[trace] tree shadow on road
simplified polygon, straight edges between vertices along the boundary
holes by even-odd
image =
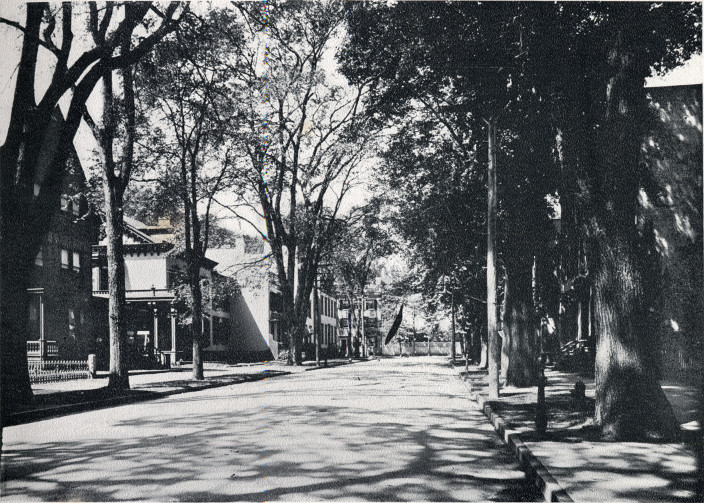
[[[204,413],[201,408],[207,406],[194,395],[186,396],[182,415],[165,420],[156,404],[140,404],[132,419],[117,420],[104,437],[76,441],[36,442],[8,442],[3,454],[2,499],[79,500],[102,501],[122,499],[210,501],[319,500],[351,499],[377,501],[535,501],[541,498],[479,412],[457,409],[439,410],[435,407],[405,409],[400,421],[397,409],[404,409],[405,394],[379,396],[375,400],[394,400],[391,410],[372,414],[368,408],[337,405],[333,402],[304,406],[276,404],[287,399],[283,392],[264,407],[246,408],[235,394],[216,412]]]

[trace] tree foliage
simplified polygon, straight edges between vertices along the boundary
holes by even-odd
[[[48,3],[27,3],[24,25],[5,19],[0,21],[22,31],[23,39],[7,136],[0,152],[0,279],[2,339],[2,405],[9,408],[31,397],[26,361],[26,346],[27,279],[35,257],[47,230],[51,214],[59,208],[61,181],[72,142],[83,116],[86,103],[99,79],[108,71],[130,67],[149,52],[164,36],[175,28],[181,15],[188,7],[176,2],[171,3],[163,10],[152,2],[106,3],[100,10],[95,2],[89,2],[83,11],[70,2],[53,9]],[[40,50],[49,52],[55,60],[47,75],[38,66]],[[88,47],[74,42],[81,34],[86,18],[91,33],[97,34]],[[37,93],[40,77],[49,84],[43,94]],[[60,120],[55,113],[60,102],[66,105]]]
[[[267,231],[261,235],[267,240],[284,302],[284,330],[288,335],[289,361],[300,362],[300,342],[305,330],[305,319],[310,310],[309,299],[324,249],[334,233],[345,197],[356,182],[360,163],[368,154],[373,137],[362,114],[364,85],[346,86],[331,69],[333,43],[341,34],[344,17],[343,3],[336,1],[319,2],[279,2],[268,4],[264,17],[260,6],[238,3],[237,8],[245,24],[247,38],[254,42],[246,48],[244,60],[249,65],[241,75],[248,93],[242,98],[248,108],[249,141],[245,145],[248,164],[241,166],[240,176],[244,184],[240,196],[251,212],[264,220]],[[264,66],[259,58],[265,52]]]
[[[486,156],[482,120],[497,117],[502,131],[499,160],[500,192],[501,263],[506,270],[507,325],[521,318],[518,340],[528,337],[536,321],[530,313],[540,307],[544,315],[558,316],[553,270],[563,287],[585,277],[596,291],[596,336],[598,341],[597,420],[605,431],[618,437],[671,434],[671,420],[653,377],[655,349],[645,316],[656,300],[652,227],[638,219],[638,191],[659,192],[642,168],[639,148],[650,123],[646,110],[642,83],[652,68],[661,70],[681,61],[701,45],[701,11],[693,4],[604,4],[456,3],[353,4],[349,7],[350,43],[344,53],[346,73],[353,79],[371,81],[371,107],[374,119],[386,123],[400,118],[415,127],[397,127],[396,142],[405,146],[394,151],[388,165],[400,164],[405,178],[442,170],[436,157],[423,158],[423,143],[429,129],[444,131],[424,141],[443,153],[442,161],[453,159],[442,146],[446,141],[460,166],[478,177]],[[562,211],[562,233],[557,250],[552,251],[545,196],[558,195]],[[436,229],[416,207],[412,210],[420,250],[426,254]],[[635,424],[638,403],[652,403],[662,413],[649,424]],[[405,194],[433,194],[420,175]],[[538,258],[539,289],[530,287],[532,258]],[[610,349],[620,344],[630,347],[626,361]],[[433,120],[432,128],[421,128],[420,116]],[[432,185],[441,192],[443,176]],[[469,242],[478,245],[479,228]],[[473,264],[475,275],[481,266],[479,260]]]

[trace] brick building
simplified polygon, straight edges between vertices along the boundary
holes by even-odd
[[[69,156],[67,168],[61,187],[61,209],[52,215],[48,232],[35,259],[35,264],[31,279],[27,348],[29,360],[64,359],[86,359],[87,355],[95,350],[95,341],[90,313],[91,303],[91,245],[98,239],[99,220],[90,209],[84,195],[86,179],[75,151]],[[35,185],[41,185],[44,171],[39,169]]]

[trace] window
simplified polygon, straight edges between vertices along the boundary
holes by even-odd
[[[43,266],[43,252],[42,248],[40,248],[35,258],[35,265],[39,266]]]
[[[74,308],[68,308],[68,327],[69,337],[76,339],[76,317]]]
[[[77,252],[73,252],[73,270],[76,272],[80,272],[80,254]]]
[[[211,328],[210,317],[205,314],[202,318],[202,340],[206,345],[211,345]]]
[[[65,249],[61,249],[61,263],[62,269],[69,269],[70,264],[69,263],[69,251]]]
[[[77,198],[73,198],[72,201],[72,212],[74,216],[80,216],[80,202]]]
[[[227,345],[229,338],[229,318],[213,317],[213,344],[218,345]]]
[[[101,265],[99,269],[99,279],[98,290],[104,291],[108,291],[108,270],[107,265]]]
[[[61,210],[67,212],[69,211],[69,204],[70,204],[68,195],[62,193],[61,198]]]
[[[281,293],[274,292],[270,292],[270,312],[283,312],[283,298]]]

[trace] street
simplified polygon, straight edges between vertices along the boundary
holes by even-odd
[[[60,500],[64,501],[147,500],[224,501],[251,500],[496,501],[541,500],[510,453],[497,436],[489,423],[467,396],[467,390],[442,357],[384,359],[169,397],[153,401],[88,412],[7,428],[4,433],[1,497],[7,500]]]

